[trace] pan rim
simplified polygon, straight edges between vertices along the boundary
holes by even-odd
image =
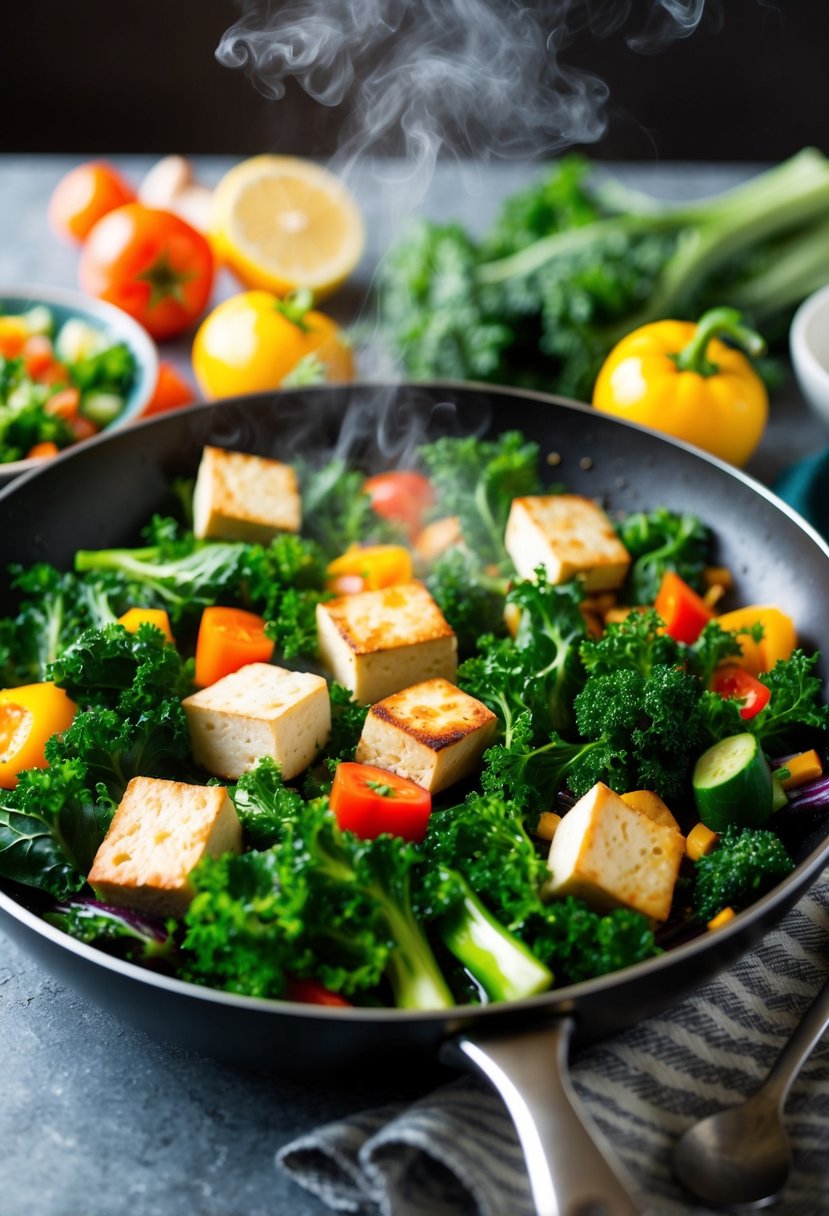
[[[137,983],[159,988],[170,994],[257,1013],[383,1025],[391,1024],[478,1023],[482,1018],[502,1020],[518,1014],[529,1014],[539,1018],[568,1016],[584,998],[601,996],[628,980],[635,981],[689,962],[713,947],[713,936],[703,933],[658,955],[614,972],[517,1001],[413,1011],[394,1008],[342,1007],[316,1006],[293,1001],[247,996],[203,986],[150,970],[70,937],[25,907],[0,887],[0,912],[77,958]],[[426,381],[358,381],[345,385],[324,385],[265,393],[253,393],[187,407],[188,415],[206,416],[218,407],[277,400],[281,396],[404,391],[483,393],[538,402],[569,410],[645,436],[646,442],[681,450],[710,465],[766,500],[805,533],[829,561],[829,543],[792,507],[756,478],[698,447],[636,423],[595,411],[591,405],[558,395],[479,382],[443,379]],[[725,944],[765,918],[772,906],[785,903],[787,896],[797,901],[829,861],[829,828],[825,839],[810,852],[782,882],[716,932],[716,941]],[[44,467],[26,473],[0,488],[0,508],[19,488],[48,473],[51,464],[85,458],[83,454],[103,444],[111,446],[133,430],[166,425],[171,414],[137,420],[127,431],[99,435],[79,447],[69,448]]]

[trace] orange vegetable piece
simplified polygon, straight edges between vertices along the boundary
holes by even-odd
[[[785,790],[797,788],[822,776],[823,766],[820,757],[815,749],[810,749],[792,756],[782,763],[782,767],[789,772],[789,776],[780,780],[781,787]]]
[[[212,606],[204,609],[197,638],[195,656],[195,683],[201,687],[205,687],[251,663],[270,662],[276,643],[265,635],[265,622],[262,617],[248,611],[229,607]]]
[[[195,391],[175,367],[172,363],[163,360],[159,363],[158,378],[153,396],[143,412],[142,417],[152,416],[193,403],[196,399]]]
[[[413,565],[411,553],[403,546],[391,545],[360,546],[354,545],[344,554],[332,561],[327,568],[327,588],[342,595],[367,590],[376,590],[411,581],[413,577]]]
[[[169,616],[166,610],[137,607],[133,607],[118,618],[118,622],[129,632],[136,633],[142,624],[151,624],[163,633],[169,642],[174,642]]]
[[[754,675],[771,670],[779,659],[788,659],[798,643],[794,624],[791,618],[776,607],[771,605],[745,606],[715,618],[722,630],[731,631],[746,629],[758,623],[763,626],[763,637],[760,642],[755,642],[748,634],[739,638],[742,655],[730,657],[729,662],[736,663]]]
[[[34,379],[39,379],[43,373],[56,362],[52,342],[45,334],[34,334],[27,338],[22,349],[27,374]]]
[[[77,707],[64,691],[51,682],[43,682],[0,691],[0,788],[11,789],[17,785],[19,774],[27,769],[48,767],[45,755],[45,743],[51,736],[67,729],[72,723]]]
[[[53,441],[42,441],[33,445],[26,454],[26,459],[39,459],[43,460],[53,458],[59,451],[57,444]]]
[[[80,401],[80,394],[78,389],[74,387],[69,387],[60,390],[52,395],[47,401],[44,408],[48,414],[62,418],[67,421],[72,421],[78,416]]]
[[[28,334],[27,324],[22,317],[10,316],[0,316],[0,356],[7,359],[17,358],[22,353]]]
[[[666,632],[677,641],[689,644],[694,643],[705,626],[713,617],[713,613],[698,594],[674,571],[669,570],[664,573],[654,604],[654,608],[664,622]]]

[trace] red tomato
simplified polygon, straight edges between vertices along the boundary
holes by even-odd
[[[734,699],[741,702],[740,715],[745,721],[754,717],[768,704],[771,695],[770,688],[737,664],[727,664],[716,671],[711,682],[711,688],[725,699]]]
[[[152,416],[191,404],[195,399],[195,392],[191,386],[170,362],[162,360],[159,364],[158,377],[153,397],[143,411],[142,417]]]
[[[431,793],[408,779],[371,765],[345,762],[337,766],[330,795],[330,805],[341,829],[348,830],[365,839],[373,839],[383,833],[389,833],[417,843],[425,836],[431,809]]]
[[[434,504],[434,491],[428,478],[422,473],[412,470],[396,470],[374,475],[364,482],[364,491],[370,496],[373,509],[383,517],[404,523],[412,537],[420,531],[424,513]]]
[[[251,612],[231,607],[209,606],[203,611],[196,642],[195,657],[195,683],[201,687],[205,687],[251,663],[270,661],[275,647],[274,641],[266,636],[264,618]]]
[[[136,196],[135,191],[121,176],[114,167],[102,160],[78,165],[63,177],[53,191],[49,205],[49,218],[54,231],[61,237],[82,243],[98,220],[116,208],[133,201]]]
[[[213,285],[214,261],[210,246],[204,236],[176,215],[132,203],[113,210],[96,224],[88,237],[80,256],[79,275],[82,290],[119,306],[143,325],[154,338],[163,339],[174,337],[193,325],[207,305]]]
[[[351,1003],[341,995],[332,991],[315,979],[292,977],[288,981],[286,999],[299,1002],[326,1006],[351,1007]]]
[[[694,643],[705,626],[712,619],[714,615],[699,595],[676,573],[669,570],[663,576],[654,604],[654,608],[664,622],[666,632],[677,641],[689,644]]]

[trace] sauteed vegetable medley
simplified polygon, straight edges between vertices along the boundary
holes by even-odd
[[[703,521],[666,507],[613,519],[593,500],[542,485],[539,448],[515,431],[493,440],[443,438],[420,448],[420,467],[369,477],[337,460],[317,470],[214,447],[205,448],[195,482],[173,486],[170,513],[151,518],[138,548],[78,552],[70,573],[43,564],[10,571],[19,609],[0,623],[0,874],[49,921],[82,940],[192,981],[232,992],[321,1003],[433,1008],[524,997],[631,965],[697,933],[713,931],[790,873],[790,849],[829,800],[822,774],[827,714],[813,656],[798,647],[794,623],[775,605],[741,605],[730,572],[713,564],[714,539]]]

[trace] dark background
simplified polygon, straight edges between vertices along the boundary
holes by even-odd
[[[291,81],[285,99],[277,103],[258,94],[244,72],[220,67],[213,54],[222,34],[237,19],[242,5],[231,0],[30,0],[23,4],[5,2],[0,39],[0,151],[88,153],[161,152],[247,154],[269,150],[324,157],[335,149],[342,112],[314,105]],[[600,40],[582,33],[562,55],[565,62],[594,71],[610,86],[607,136],[590,151],[604,159],[777,161],[810,142],[829,152],[829,5],[821,0],[709,0],[698,31],[656,55],[637,54],[626,46],[625,33],[640,28],[650,4],[635,0],[627,29]]]

